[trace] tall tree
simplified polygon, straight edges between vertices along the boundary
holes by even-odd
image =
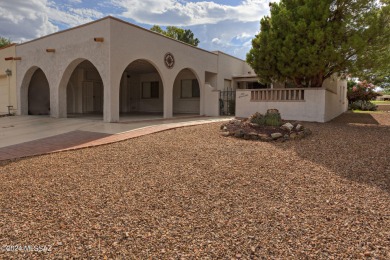
[[[278,3],[270,3],[271,15],[261,19],[261,32],[252,40],[252,48],[247,55],[247,61],[262,79],[269,82],[286,80],[292,83],[297,87],[321,87],[324,80],[335,73],[342,73],[353,72],[366,66],[373,68],[377,65],[373,62],[368,64],[363,61],[367,58],[367,51],[377,55],[378,51],[389,46],[388,34],[389,30],[388,0],[377,1],[369,0],[282,0]]]
[[[198,39],[194,37],[194,35],[192,31],[188,29],[184,29],[173,26],[167,26],[165,31],[159,26],[158,25],[154,25],[150,30],[164,35],[171,38],[187,43],[191,45],[196,46],[200,43]]]
[[[0,37],[0,48],[8,45],[11,44],[11,40],[3,37]]]

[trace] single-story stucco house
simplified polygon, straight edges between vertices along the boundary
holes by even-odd
[[[253,71],[245,61],[218,51],[211,52],[183,43],[113,17],[106,17],[99,20],[24,43],[9,46],[0,50],[0,113],[7,113],[9,105],[19,115],[50,115],[51,117],[62,118],[74,115],[100,114],[105,122],[120,122],[121,116],[136,113],[160,113],[161,117],[168,118],[183,114],[193,114],[209,116],[227,114],[226,109],[231,102],[236,117],[245,117],[255,112],[265,113],[268,108],[279,109],[284,119],[325,122],[347,110],[346,89],[346,81],[332,78],[325,81],[322,88],[312,88],[298,89],[286,88],[284,84],[262,85]],[[232,93],[231,100],[225,99],[226,93]]]

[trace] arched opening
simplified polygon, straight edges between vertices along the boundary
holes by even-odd
[[[122,75],[120,85],[119,108],[121,121],[133,121],[143,119],[155,119],[163,117],[163,98],[164,90],[161,76],[155,66],[148,61],[139,59],[134,61],[127,66]]]
[[[28,87],[27,99],[28,115],[50,115],[50,90],[49,83],[44,73],[41,68],[36,68],[31,77]]]
[[[201,97],[200,89],[200,85],[197,77],[193,71],[189,69],[182,69],[178,74],[174,82],[173,91],[173,110],[174,116],[189,115],[200,115],[200,95]]]
[[[66,105],[67,117],[87,117],[92,119],[99,118],[99,119],[103,117],[104,88],[101,76],[95,66],[89,60],[84,60],[82,61],[78,61],[79,63],[74,69],[71,75],[66,86]]]

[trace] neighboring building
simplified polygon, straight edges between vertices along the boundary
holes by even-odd
[[[8,59],[11,57],[15,57],[16,51],[15,44],[11,44],[0,49],[0,58],[1,56],[0,63],[0,114],[6,114],[13,111],[13,109],[17,109],[16,84],[16,61],[12,59],[12,60]]]
[[[211,116],[218,116],[225,101],[221,99],[223,92],[237,93],[237,100],[228,100],[230,104],[236,102],[236,116],[246,116],[257,111],[262,112],[269,107],[280,109],[284,118],[290,117],[290,113],[284,114],[284,107],[290,107],[286,111],[297,109],[293,119],[323,122],[343,112],[346,95],[344,83],[337,80],[331,82],[332,87],[299,90],[300,100],[284,99],[281,105],[274,91],[279,86],[269,86],[259,83],[255,74],[248,64],[244,61],[221,52],[211,52],[180,42],[113,17],[107,17],[96,21],[34,40],[14,46],[14,53],[5,53],[0,49],[0,56],[3,63],[5,57],[13,57],[12,64],[17,66],[10,69],[14,72],[10,79],[17,79],[10,85],[15,84],[11,91],[17,96],[17,103],[11,103],[20,115],[49,115],[53,117],[62,118],[75,115],[92,114],[101,114],[105,122],[119,122],[121,116],[136,113],[160,113],[165,119],[184,114],[193,114]],[[272,99],[258,99],[264,93],[272,95]],[[297,101],[307,109],[296,108]],[[0,107],[5,106],[6,101],[0,100]],[[246,94],[251,98],[242,98]],[[303,113],[315,114],[309,116]],[[257,90],[264,87],[269,89]],[[314,103],[318,108],[313,109]]]
[[[376,100],[381,101],[389,101],[390,99],[390,95],[380,95],[382,96],[378,96],[377,95]]]

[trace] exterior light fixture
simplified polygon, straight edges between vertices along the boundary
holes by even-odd
[[[7,76],[12,76],[12,71],[9,69],[8,68],[5,72]]]
[[[95,40],[93,41],[98,42],[104,42],[104,38],[102,37],[97,37],[93,39]]]
[[[49,52],[54,53],[55,51],[55,49],[46,49],[46,52]]]

